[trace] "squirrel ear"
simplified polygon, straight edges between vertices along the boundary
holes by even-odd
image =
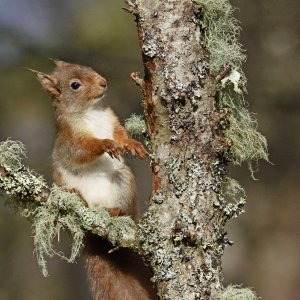
[[[60,96],[61,93],[57,86],[57,79],[49,75],[41,73],[39,73],[38,72],[37,77],[41,84],[44,89],[52,96],[56,97]]]
[[[58,81],[55,77],[39,72],[37,72],[37,77],[40,82],[42,86],[51,96],[55,97],[59,97],[61,93],[58,87],[57,88]]]
[[[36,74],[37,76],[37,78],[40,82],[43,88],[52,96],[56,97],[60,96],[61,93],[58,87],[57,88],[58,80],[54,77],[49,75],[29,68],[26,69]]]
[[[69,63],[62,61],[62,60],[50,58],[54,63],[57,67],[61,67],[69,65]]]

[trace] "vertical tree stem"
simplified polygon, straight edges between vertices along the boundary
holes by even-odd
[[[149,210],[139,224],[140,240],[143,251],[154,273],[154,278],[160,299],[211,299],[211,295],[221,289],[221,259],[226,241],[224,229],[225,221],[224,212],[218,208],[219,195],[225,171],[226,160],[223,155],[226,150],[223,138],[223,131],[220,125],[220,114],[216,108],[217,81],[209,73],[207,67],[207,56],[201,44],[202,35],[198,21],[201,14],[201,8],[190,0],[173,0],[159,1],[138,0],[131,6],[136,19],[145,72],[144,84],[145,104],[145,111],[152,153],[153,187]]]

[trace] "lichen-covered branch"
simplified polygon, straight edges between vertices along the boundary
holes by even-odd
[[[25,154],[23,145],[19,142],[8,140],[0,143],[0,188],[8,195],[7,204],[11,207],[18,211],[24,216],[32,220],[32,224],[35,248],[38,261],[44,275],[47,276],[46,257],[51,257],[57,255],[70,262],[74,261],[80,252],[83,245],[84,232],[89,231],[109,240],[115,246],[128,247],[138,251],[138,246],[136,242],[136,226],[134,222],[131,218],[126,216],[118,217],[111,217],[108,211],[103,209],[97,212],[92,211],[86,207],[77,195],[61,188],[55,185],[52,188],[48,187],[45,181],[42,177],[23,165],[21,161]],[[72,234],[73,242],[70,258],[55,249],[53,245],[54,239],[59,237],[60,230],[67,230]]]

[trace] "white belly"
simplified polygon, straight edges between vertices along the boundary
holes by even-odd
[[[119,192],[118,190],[118,186],[114,185],[111,179],[107,177],[107,175],[99,172],[99,173],[87,175],[83,177],[76,175],[67,175],[66,186],[68,188],[74,188],[79,191],[82,196],[88,204],[89,208],[93,210],[97,210],[101,207],[108,207],[112,208],[114,207],[118,207],[118,196]]]
[[[114,179],[114,174],[118,171],[118,167],[123,169],[123,163],[115,159],[112,159],[105,153],[98,162],[80,170],[79,174],[75,174],[63,169],[59,170],[62,175],[65,187],[69,189],[76,189],[84,199],[92,210],[97,210],[101,207],[113,208],[117,208],[121,206],[120,200],[123,198],[120,183]]]
[[[97,210],[101,207],[114,208],[127,208],[132,200],[134,195],[132,184],[133,184],[132,173],[125,165],[122,158],[118,159],[113,159],[106,153],[104,153],[95,161],[91,163],[83,165],[75,172],[60,166],[56,169],[61,173],[63,184],[67,189],[74,189],[78,191],[92,210]],[[103,110],[90,109],[86,113],[81,123],[91,136],[101,139],[113,139],[113,125],[111,117],[107,111]]]

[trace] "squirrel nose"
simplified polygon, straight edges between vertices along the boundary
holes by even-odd
[[[99,84],[102,88],[106,88],[107,87],[107,83],[105,79],[103,78],[101,78],[100,82],[99,80]]]

